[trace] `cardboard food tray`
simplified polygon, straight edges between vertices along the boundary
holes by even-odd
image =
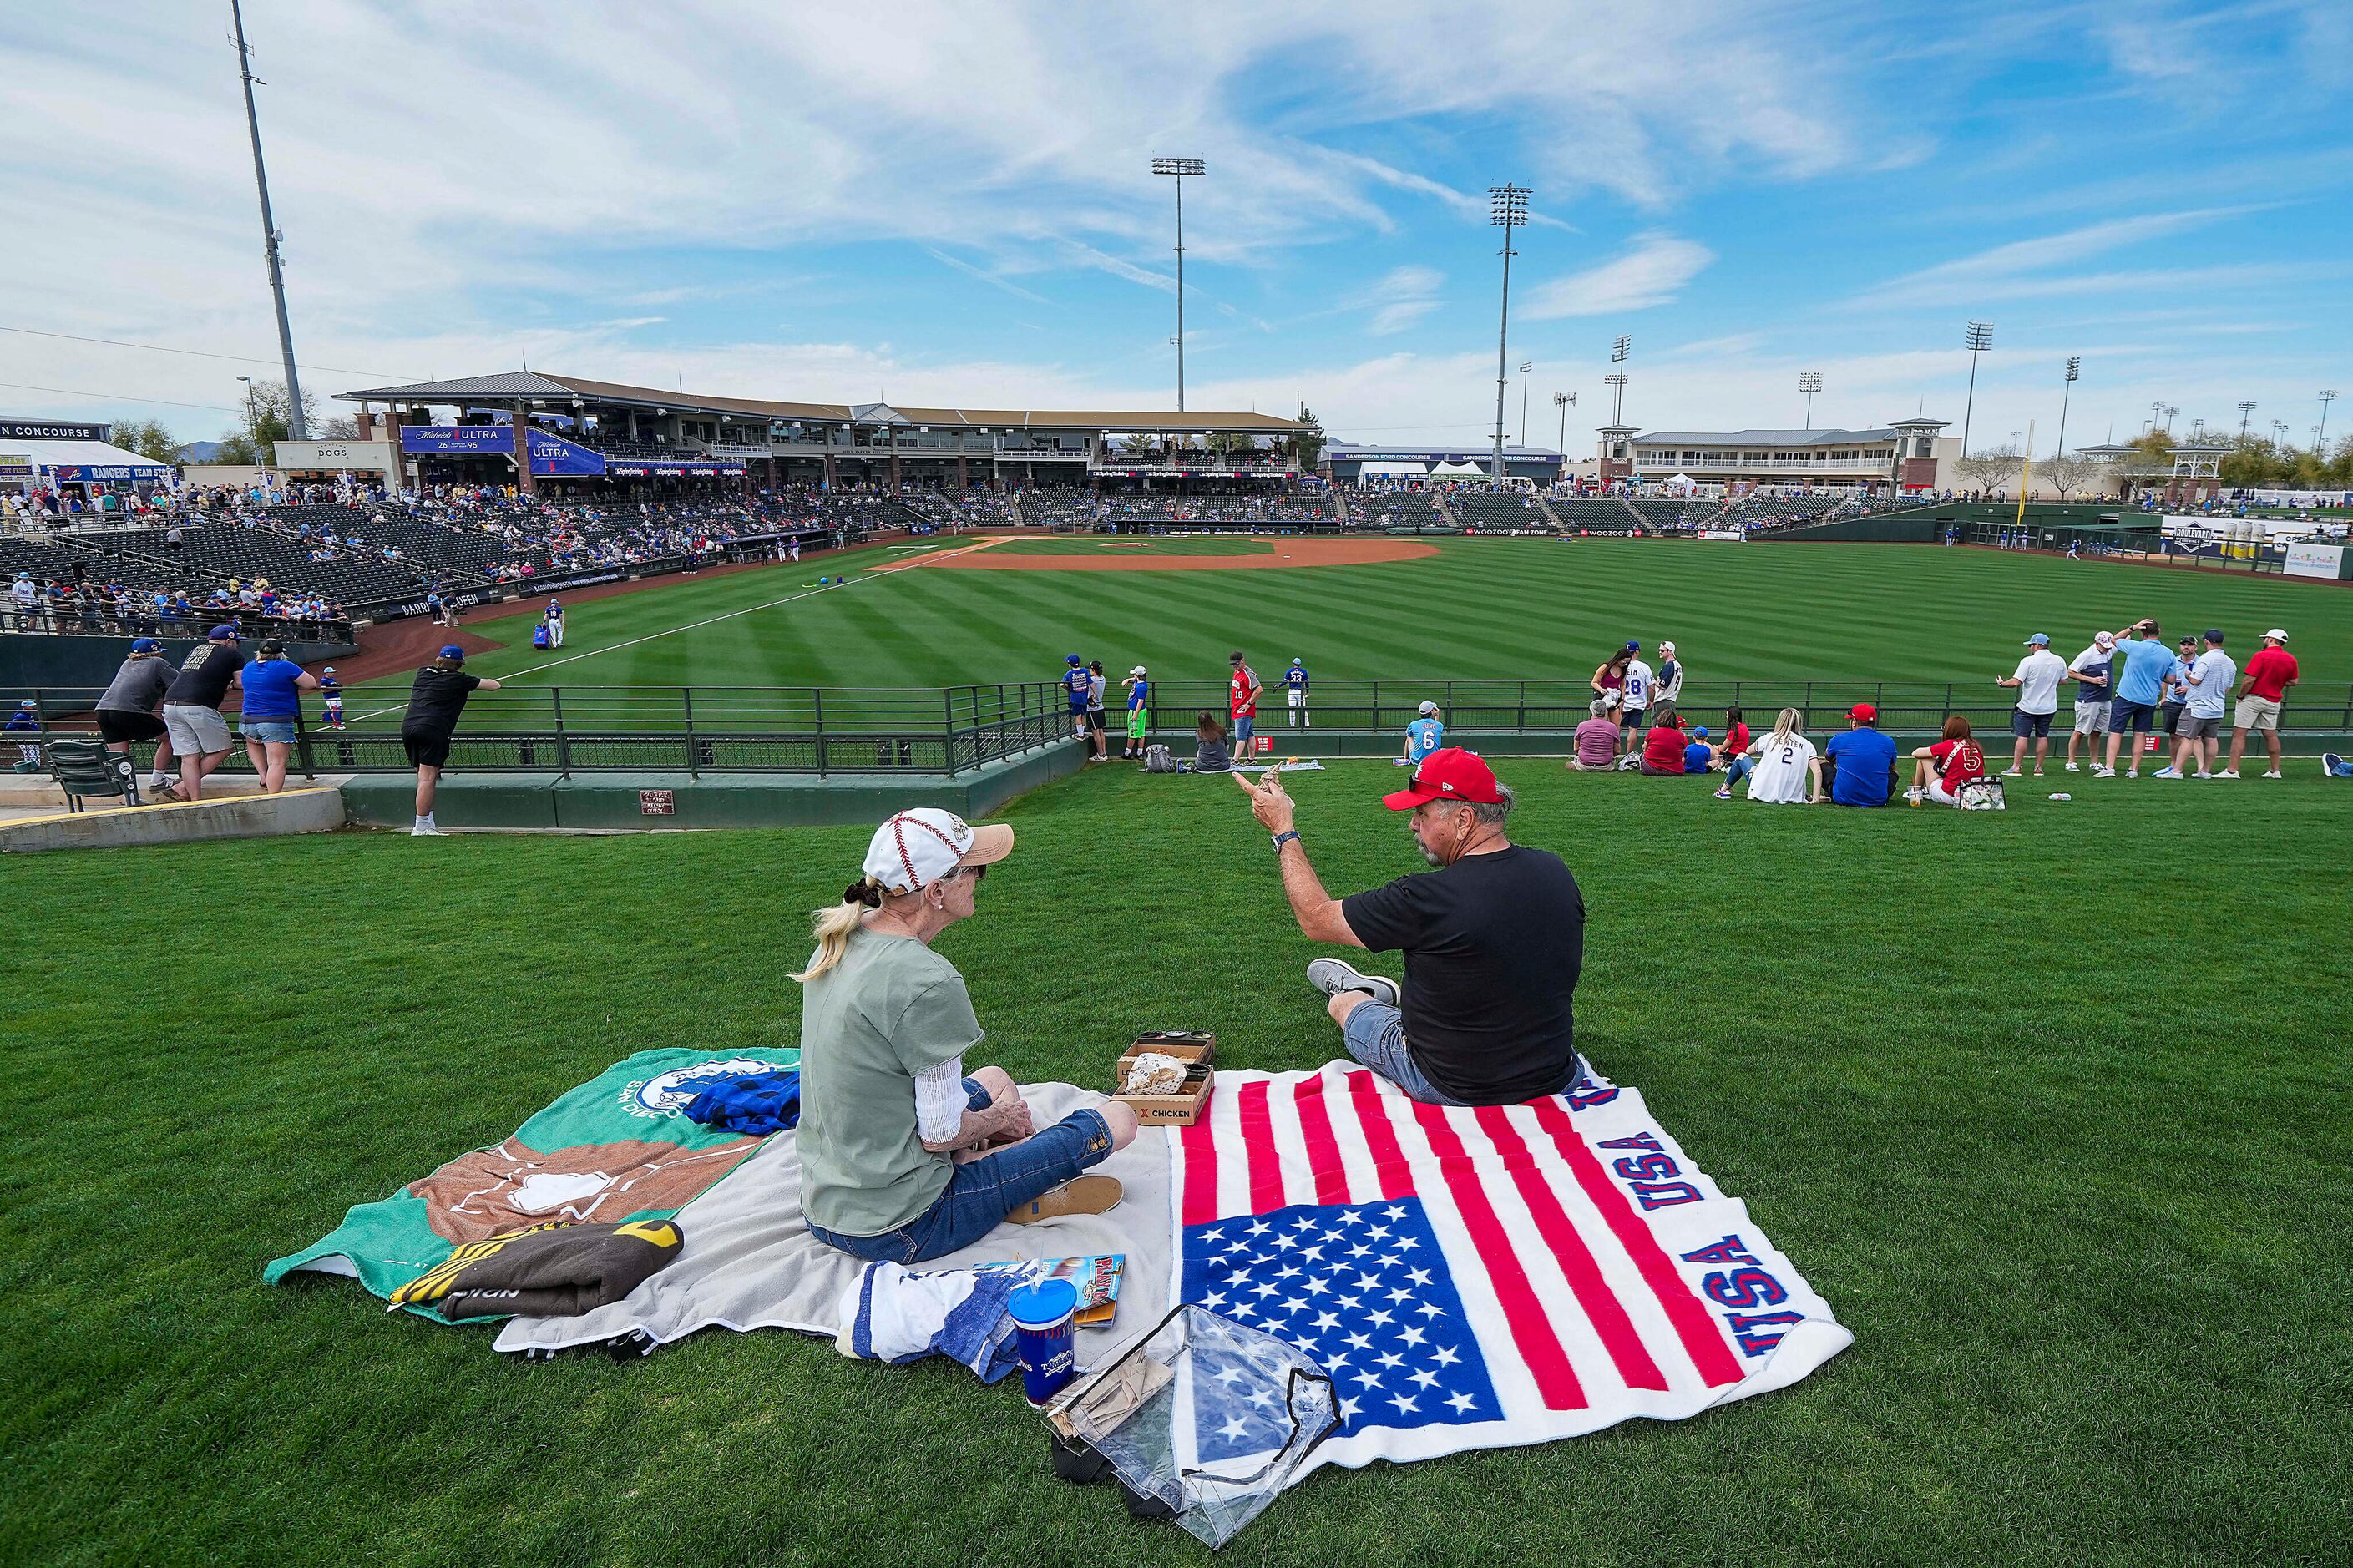
[[[1113,1077],[1113,1098],[1133,1110],[1141,1124],[1189,1126],[1197,1122],[1206,1107],[1213,1084],[1214,1034],[1189,1031],[1155,1031],[1138,1036],[1119,1059]],[[1136,1056],[1154,1051],[1188,1063],[1187,1078],[1177,1093],[1166,1095],[1129,1095],[1117,1092]]]

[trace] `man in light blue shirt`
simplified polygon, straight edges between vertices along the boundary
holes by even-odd
[[[1418,767],[1426,757],[1444,746],[1444,725],[1437,717],[1438,709],[1435,701],[1425,700],[1419,704],[1419,716],[1407,726],[1404,756],[1409,764]]]
[[[2119,747],[2130,742],[2127,776],[2137,778],[2139,760],[2146,744],[2138,738],[2149,734],[2174,665],[2173,655],[2162,642],[2157,621],[2147,617],[2130,628],[2130,641],[2120,642],[2116,652],[2115,697],[2110,705],[2108,743],[2105,764],[2094,770],[2094,777],[2114,777]]]

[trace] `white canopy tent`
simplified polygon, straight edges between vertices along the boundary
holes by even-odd
[[[1359,469],[1362,475],[1367,477],[1378,476],[1419,478],[1427,476],[1430,470],[1426,463],[1416,461],[1380,461],[1364,463]]]
[[[1430,470],[1430,477],[1443,479],[1479,479],[1487,477],[1487,470],[1475,464],[1468,462],[1454,463],[1442,460]]]

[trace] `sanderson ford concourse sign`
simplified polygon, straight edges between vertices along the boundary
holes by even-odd
[[[110,439],[111,426],[104,424],[71,424],[0,420],[0,439],[31,439],[106,441]]]

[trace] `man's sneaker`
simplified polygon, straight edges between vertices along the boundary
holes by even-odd
[[[2266,779],[2279,779],[2283,777],[2281,771],[2275,768],[2265,773],[2261,776]]]
[[[2044,770],[2038,766],[2033,772],[2032,776],[2038,778],[2045,776]]]
[[[2185,776],[2175,767],[2169,765],[2157,771],[2152,776],[2157,778],[2170,779],[2179,779]]]
[[[2104,765],[2094,764],[2092,769],[2092,773],[2094,778],[2112,778],[2116,776],[2116,770],[2112,767]]]
[[[2071,773],[2075,773],[2080,771],[2079,765],[2076,762],[2069,761],[2064,765],[2064,771]]]
[[[2014,766],[2002,772],[1999,776],[2006,778],[2018,777],[2023,776],[2021,769]]]
[[[2239,780],[2242,775],[2234,769],[2228,769],[2217,773],[2212,775],[2216,780],[2226,780],[2235,782]]]
[[[412,837],[435,837],[448,836],[443,831],[434,826],[420,824],[412,826]]]
[[[2189,775],[2195,780],[2211,780],[2213,776],[2210,772],[2200,771]]]
[[[1311,962],[1305,974],[1312,985],[1328,996],[1335,996],[1349,990],[1367,993],[1377,1002],[1392,1006],[1399,1005],[1400,992],[1396,982],[1383,976],[1363,973],[1341,959],[1324,957]]]
[[[1124,1184],[1116,1178],[1104,1175],[1082,1175],[1011,1211],[1005,1216],[1008,1223],[1027,1225],[1069,1215],[1098,1215],[1111,1212],[1124,1197]]]

